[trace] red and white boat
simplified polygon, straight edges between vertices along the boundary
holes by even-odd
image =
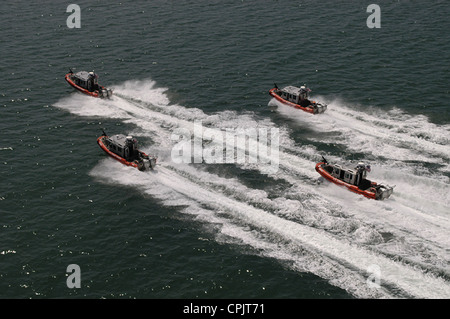
[[[316,114],[323,113],[327,109],[327,105],[314,101],[308,100],[308,93],[312,91],[304,86],[299,87],[291,86],[284,87],[283,89],[279,89],[275,83],[275,87],[269,91],[270,95],[280,102],[287,105],[304,111],[312,114]]]
[[[137,141],[135,138],[121,134],[114,135],[110,137],[105,134],[104,132],[102,136],[98,137],[97,142],[101,149],[107,153],[111,157],[125,165],[130,166],[137,168],[141,171],[149,170],[154,168],[156,164],[157,157],[153,156],[150,156],[143,152],[137,149]]]
[[[81,71],[74,74],[71,69],[70,72],[65,75],[65,80],[73,87],[77,90],[85,94],[95,97],[106,98],[110,98],[112,95],[112,90],[98,84],[98,75],[93,72]]]
[[[329,164],[323,156],[323,161],[316,164],[315,169],[319,174],[329,181],[341,186],[345,187],[351,191],[371,199],[380,200],[386,199],[392,195],[394,186],[389,186],[377,183],[366,179],[367,172],[370,172],[370,166],[359,162],[355,169],[348,169],[336,164]]]

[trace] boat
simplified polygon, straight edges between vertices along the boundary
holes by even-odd
[[[341,186],[343,186],[353,192],[363,195],[368,198],[378,200],[388,199],[392,194],[395,186],[390,186],[368,180],[366,177],[368,172],[370,172],[370,165],[366,165],[360,161],[355,169],[351,169],[345,168],[337,164],[330,164],[322,155],[322,161],[316,164],[315,169],[319,174],[329,181]]]
[[[143,152],[138,150],[137,145],[138,143],[136,138],[120,134],[109,136],[103,131],[102,136],[98,137],[97,142],[101,149],[102,149],[110,156],[125,165],[135,167],[141,171],[152,170],[156,164],[157,157],[148,155]]]
[[[112,90],[98,84],[98,75],[93,72],[82,71],[75,73],[70,69],[69,73],[65,74],[65,80],[73,87],[79,91],[83,93],[94,97],[105,98],[110,98],[112,95]]]
[[[269,91],[270,95],[280,102],[287,105],[304,111],[313,114],[317,114],[325,112],[327,108],[327,104],[317,103],[319,102],[309,100],[308,95],[311,90],[305,86],[298,87],[292,86],[287,86],[281,89],[280,90],[275,83],[273,88]]]

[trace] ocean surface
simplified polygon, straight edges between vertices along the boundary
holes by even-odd
[[[67,28],[67,1],[3,1],[0,12],[0,178],[0,298],[50,298],[227,299],[231,298],[310,299],[450,298],[450,40],[449,1],[379,1],[381,28],[367,27],[369,1],[216,1],[75,1],[81,8],[81,28]],[[174,134],[181,129],[191,131],[196,122],[216,133],[254,128],[279,131],[278,169],[269,172],[259,163],[178,163],[173,160]],[[314,168],[321,156],[348,167],[362,160],[372,166],[371,179],[395,186],[393,195],[385,201],[374,201],[321,180]],[[143,172],[123,165],[107,156],[95,143],[103,129],[109,134],[135,135],[143,151],[159,156],[155,171]],[[308,85],[313,99],[328,104],[326,113],[315,116],[275,102],[267,92],[274,86]],[[96,99],[77,92],[64,81],[69,68],[97,72],[100,83],[114,90],[112,100]],[[80,266],[80,288],[68,288],[68,265]],[[218,147],[212,140],[205,147]]]

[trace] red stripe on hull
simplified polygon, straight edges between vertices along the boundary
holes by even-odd
[[[65,77],[66,81],[73,87],[79,91],[85,94],[95,97],[99,97],[99,95],[98,91],[91,92],[75,84],[70,77],[71,73],[69,73],[65,75]]]
[[[334,177],[325,170],[321,166],[327,163],[323,162],[320,162],[318,163],[317,163],[315,168],[318,173],[322,176],[329,181],[334,183],[338,185],[347,187],[350,191],[363,195],[368,198],[375,199],[376,199],[376,194],[373,192],[368,191],[359,189],[357,186],[347,183],[338,179]]]
[[[282,98],[277,94],[275,92],[276,88],[274,88],[269,91],[269,94],[279,101],[287,105],[295,108],[300,109],[304,111],[309,113],[314,114],[314,110],[312,108],[308,107],[303,107],[298,104],[293,103]]]
[[[108,136],[100,136],[97,140],[98,145],[110,156],[116,160],[120,162],[125,165],[130,166],[137,168],[138,167],[137,163],[128,161],[123,158],[112,152],[104,145],[103,140],[103,139],[107,137]]]

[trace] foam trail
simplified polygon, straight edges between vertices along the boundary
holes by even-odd
[[[310,169],[313,167],[314,163],[310,161],[304,160],[299,156],[293,156],[284,152],[280,152],[280,165],[283,171],[278,173],[278,177],[282,177],[291,182],[295,184],[296,182],[296,178],[292,178],[292,173],[299,174],[309,178],[313,178],[314,172]],[[200,115],[199,117],[203,119],[208,119],[208,116],[202,113],[190,109],[186,111],[187,115],[194,114],[194,117]],[[178,110],[178,114],[182,114],[181,118],[186,118],[186,114],[183,113],[183,108],[179,106],[173,106],[173,108]],[[186,126],[193,125],[188,122],[183,120],[182,122],[185,128]],[[160,118],[162,116],[160,114],[156,115],[152,113],[152,117]],[[180,122],[179,120],[175,120],[171,119],[172,123]],[[297,185],[303,192],[306,190],[299,185]],[[147,111],[142,109],[143,113],[139,114],[141,116]],[[410,210],[408,209],[405,211],[410,215]],[[157,107],[163,109],[164,105]],[[301,155],[305,155],[304,152],[300,152]],[[412,211],[420,214],[422,212],[417,212],[413,210]],[[171,109],[170,113],[173,113],[173,109]],[[437,220],[435,224],[440,223]],[[389,208],[387,209],[391,210],[394,208]]]
[[[389,205],[384,209],[389,215],[387,219],[391,221],[388,228],[385,222],[381,223],[373,220],[374,223],[401,234],[411,234],[418,229],[412,222],[409,227],[416,230],[408,230],[408,227],[404,227],[404,220],[403,215],[409,219],[416,220],[424,225],[418,234],[426,242],[430,242],[435,245],[437,252],[441,252],[441,247],[447,245],[448,241],[444,233],[448,232],[448,215],[442,219],[434,217],[432,212],[423,212],[417,207],[407,207],[412,205],[408,202],[401,204],[391,201]],[[280,164],[282,171],[277,174],[279,178],[283,178],[296,185],[301,193],[312,193],[317,195],[319,193],[314,191],[305,189],[298,181],[297,176],[292,179],[292,172],[308,178],[313,178],[314,173],[311,169],[315,163],[281,151],[280,155],[281,157]],[[350,213],[358,214],[361,209],[360,206],[363,206],[362,210],[367,210],[369,215],[374,215],[379,214],[379,206],[370,207],[372,204],[363,203],[363,205],[354,205],[358,208],[350,209]],[[342,190],[338,197],[331,195],[331,198],[343,207],[348,206],[347,200],[342,201],[342,198],[346,198],[349,194]],[[397,209],[403,212],[399,216],[391,213]],[[428,226],[440,227],[430,232]],[[442,206],[442,210],[446,210],[447,206]],[[444,250],[444,256],[449,256]],[[300,155],[306,155],[303,151]],[[205,114],[200,118],[205,118]],[[434,194],[443,194],[438,192]],[[349,195],[354,198],[353,194]],[[309,155],[312,151],[308,151]],[[372,209],[367,209],[368,206]]]
[[[61,100],[55,105],[81,116],[94,116],[110,118],[121,118],[124,122],[136,125],[134,134],[151,138],[157,145],[150,148],[151,153],[166,152],[162,159],[163,167],[159,166],[157,182],[139,184],[133,174],[140,173],[136,170],[129,170],[118,164],[113,168],[108,166],[112,160],[100,163],[90,174],[108,182],[111,171],[117,172],[117,184],[121,173],[125,185],[135,186],[164,201],[165,206],[183,202],[187,212],[211,225],[222,224],[218,240],[240,241],[261,251],[264,256],[291,261],[293,268],[314,273],[360,297],[399,296],[392,289],[401,291],[400,295],[429,297],[447,293],[449,283],[442,278],[450,277],[448,269],[449,249],[448,233],[450,229],[448,211],[448,180],[442,178],[437,180],[426,171],[417,176],[416,167],[398,165],[398,161],[383,160],[373,170],[374,180],[382,179],[399,186],[390,200],[383,202],[370,201],[332,185],[317,185],[317,175],[314,170],[317,149],[310,145],[297,146],[289,137],[289,129],[280,128],[280,170],[275,174],[269,174],[272,178],[289,181],[291,187],[281,192],[278,197],[261,190],[248,189],[237,179],[222,179],[215,175],[209,175],[198,167],[171,164],[168,150],[174,145],[170,137],[175,127],[192,128],[192,121],[200,120],[209,128],[220,130],[230,127],[236,130],[251,123],[270,128],[275,126],[269,119],[259,119],[252,113],[240,114],[228,111],[209,115],[198,109],[169,104],[164,88],[155,88],[155,82],[136,82],[146,89],[135,94],[132,81],[118,86],[115,90],[119,96],[107,102],[78,95]],[[366,282],[368,265],[364,258],[370,258],[388,271],[386,286],[375,292],[367,288]],[[433,293],[427,285],[421,293],[421,280],[429,280],[419,269],[426,270],[439,288]],[[335,251],[326,243],[313,243],[311,238],[316,236],[325,241],[330,241],[346,251]],[[259,170],[257,165],[240,165],[242,169]],[[259,228],[261,232],[248,232],[248,226]],[[432,205],[424,205],[429,198],[437,201]],[[341,158],[326,154],[327,159],[341,160]],[[439,142],[439,138],[432,135],[429,140]],[[294,233],[299,231],[310,235],[304,236]],[[165,185],[164,189],[151,185]],[[257,215],[263,217],[262,221],[257,220]]]
[[[313,116],[287,106],[273,99],[269,104],[276,104],[280,114],[295,120],[302,125],[309,127],[318,132],[332,132],[332,138],[320,135],[321,142],[338,143],[343,143],[351,150],[355,152],[362,152],[395,160],[408,161],[412,160],[443,165],[442,170],[447,171],[448,167],[444,165],[450,161],[450,125],[438,125],[431,123],[423,116],[411,116],[395,108],[387,112],[381,112],[373,110],[371,114],[346,107],[339,101],[330,101],[328,110],[319,116]]]
[[[298,184],[295,178],[293,179],[291,176],[293,172],[309,179],[315,179],[317,175],[314,170],[310,169],[314,167],[314,163],[309,160],[306,160],[301,157],[284,152],[279,152],[280,160],[280,165],[283,171],[277,173],[278,177],[282,176],[285,179],[295,184],[299,187],[302,187],[302,184]],[[146,119],[149,121],[160,120],[165,123],[165,125],[169,124],[173,127],[182,127],[193,131],[193,126],[191,122],[156,112],[142,108],[138,106],[127,106],[127,110],[140,119]],[[442,223],[441,219],[434,222],[437,225]],[[429,192],[431,193],[428,195],[437,194],[443,194],[442,193]],[[428,216],[424,215],[427,219]],[[314,192],[313,190],[308,192]],[[446,224],[448,224],[447,220]]]
[[[225,214],[229,216],[226,220],[227,227],[236,227],[238,232],[243,230],[241,224],[245,225],[250,224],[255,227],[271,233],[294,245],[315,253],[319,252],[331,260],[335,260],[358,273],[364,273],[372,265],[378,265],[383,271],[383,281],[388,287],[393,286],[419,298],[450,298],[450,288],[444,280],[425,274],[387,258],[345,242],[339,240],[325,232],[284,219],[248,204],[199,186],[191,180],[182,177],[178,174],[164,167],[159,167],[157,173],[141,174],[136,170],[126,168],[110,160],[102,164],[105,167],[95,167],[90,174],[109,180],[114,183],[126,184],[130,183],[133,187],[142,188],[148,193],[165,200],[174,205],[194,203],[194,207],[203,206],[211,209],[210,214]],[[171,192],[161,191],[161,186],[165,186],[173,192],[179,193],[174,197],[170,197]],[[245,236],[242,232],[240,238]],[[226,235],[230,235],[230,229]]]

